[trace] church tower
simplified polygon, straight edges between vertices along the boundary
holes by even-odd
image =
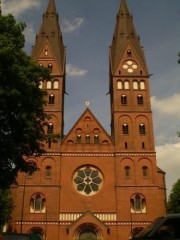
[[[112,136],[115,142],[116,147],[116,151],[129,152],[150,152],[154,153],[154,135],[152,125],[152,115],[150,103],[149,76],[150,78],[145,58],[143,48],[141,45],[139,36],[137,34],[135,27],[133,23],[133,19],[129,11],[125,0],[122,0],[117,17],[117,21],[111,47],[110,52],[110,85],[111,107],[111,124]]]
[[[36,41],[34,46],[32,50],[32,59],[36,61],[41,66],[47,67],[51,73],[51,78],[48,82],[44,80],[40,81],[40,87],[48,92],[47,101],[47,105],[45,109],[46,113],[51,116],[47,130],[47,134],[59,134],[61,139],[63,138],[64,116],[64,105],[65,83],[65,65],[66,61],[65,48],[63,42],[62,35],[59,24],[59,19],[54,0],[50,0],[46,11],[43,15],[43,21],[39,32],[36,37]],[[51,143],[49,139],[47,146],[48,151],[60,151],[60,144]]]
[[[32,49],[32,59],[40,66],[47,67],[50,72],[50,79],[40,79],[39,86],[42,89],[47,91],[45,111],[50,117],[48,121],[48,126],[45,126],[45,133],[49,135],[49,140],[43,144],[45,145],[45,152],[41,157],[34,155],[24,160],[29,162],[37,167],[37,171],[32,174],[19,173],[17,180],[18,184],[12,187],[12,191],[15,203],[15,208],[13,214],[12,228],[14,232],[23,233],[36,233],[44,239],[50,239],[51,234],[52,232],[52,239],[58,239],[59,224],[58,226],[60,208],[61,168],[60,169],[61,162],[60,153],[61,147],[61,143],[64,133],[63,134],[64,122],[64,105],[65,83],[65,74],[66,54],[59,22],[59,18],[54,0],[48,0],[48,5],[46,11],[43,15],[42,23],[39,31],[36,37],[35,43]],[[57,142],[51,142],[51,135],[54,134],[58,136]]]
[[[67,134],[63,133],[64,121],[65,68],[66,56],[58,16],[54,0],[49,0],[47,10],[43,16],[43,21],[32,52],[32,58],[41,66],[47,67],[51,72],[51,80],[41,79],[39,87],[47,91],[47,105],[44,110],[51,116],[47,128],[47,134],[59,134],[61,138],[55,143],[48,140],[45,147],[46,152],[40,157],[34,155],[25,160],[35,163],[39,171],[29,174],[20,173],[17,180],[17,185],[12,187],[12,191],[15,202],[15,207],[12,217],[11,226],[14,231],[24,233],[34,233],[39,235],[41,239],[50,240],[81,240],[85,239],[98,240],[120,240],[129,239],[132,233],[147,226],[155,218],[165,214],[166,191],[164,177],[165,173],[157,166],[150,99],[149,80],[150,76],[142,47],[127,5],[126,0],[122,0],[119,9],[113,38],[110,50],[110,82],[109,88],[111,111],[111,133],[109,135],[88,107],[77,120]]]
[[[131,230],[136,230],[136,223],[143,220],[146,221],[156,217],[156,213],[162,216],[165,211],[165,204],[166,200],[165,193],[164,172],[157,167],[156,156],[154,142],[154,137],[151,106],[150,99],[150,93],[149,80],[150,76],[147,65],[142,45],[133,22],[133,18],[128,8],[126,0],[121,0],[121,2],[116,21],[115,29],[110,50],[110,88],[111,122],[111,136],[114,141],[116,181],[117,211],[117,217],[119,221],[123,221],[128,218],[129,213],[131,220]],[[158,201],[162,202],[157,207]]]

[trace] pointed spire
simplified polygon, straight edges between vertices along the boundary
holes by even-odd
[[[49,0],[48,6],[46,11],[43,15],[43,21],[39,32],[36,37],[36,40],[35,45],[32,50],[32,59],[37,60],[41,50],[45,43],[49,44],[52,50],[53,54],[57,61],[60,67],[62,72],[64,71],[65,57],[65,48],[63,42],[62,35],[59,23],[59,19],[58,14],[56,8],[55,1],[53,0]]]
[[[126,0],[121,0],[119,11],[117,16],[117,20],[113,38],[111,46],[111,51],[110,49],[112,71],[114,72],[116,71],[127,46],[128,42],[133,47],[139,57],[141,62],[144,66],[147,71],[148,72],[145,59],[143,50],[140,43],[140,39],[138,35],[137,34],[133,21],[133,19],[132,15],[131,15],[127,5]]]
[[[56,13],[56,8],[54,0],[49,0],[49,1],[46,13]]]

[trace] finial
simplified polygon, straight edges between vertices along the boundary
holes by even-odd
[[[87,107],[90,106],[90,102],[88,101],[86,101],[85,104]]]

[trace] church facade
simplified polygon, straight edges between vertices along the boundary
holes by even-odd
[[[30,161],[37,165],[38,171],[31,174],[20,173],[18,177],[18,184],[12,188],[15,205],[11,223],[13,231],[24,233],[38,233],[43,239],[54,240],[81,240],[86,239],[93,240],[119,240],[130,239],[131,233],[146,227],[153,219],[166,213],[166,202],[165,173],[157,165],[154,141],[154,137],[150,99],[149,78],[150,76],[143,50],[127,5],[126,0],[121,0],[120,7],[118,12],[116,25],[109,54],[109,88],[111,111],[111,134],[107,133],[90,109],[85,110],[68,133],[64,135],[64,103],[66,72],[66,54],[59,22],[58,15],[54,0],[49,0],[46,12],[43,16],[43,20],[32,51],[32,58],[41,66],[49,67],[51,74],[51,80],[40,79],[39,87],[48,91],[46,111],[51,116],[47,128],[47,133],[60,134],[60,140],[56,142],[47,141],[45,145],[46,151],[41,157],[33,156],[25,160]]]

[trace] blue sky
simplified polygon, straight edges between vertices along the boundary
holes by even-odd
[[[65,97],[65,135],[85,109],[85,102],[90,101],[90,108],[106,130],[110,133],[110,104],[108,92],[109,73],[109,51],[116,21],[116,16],[120,4],[120,0],[55,0],[59,15],[61,28],[63,35],[64,43],[67,48],[67,68],[66,91],[69,95]],[[180,50],[180,0],[127,0],[130,11],[133,15],[137,31],[140,36],[142,45],[144,49],[150,73],[153,74],[150,80],[155,139],[158,164],[163,170],[167,172],[166,177],[167,186],[169,195],[171,187],[180,177],[180,138],[178,138],[176,133],[180,128],[180,65],[177,64],[178,57],[177,55]],[[32,45],[34,44],[35,35],[39,30],[42,19],[42,15],[48,5],[48,0],[2,0],[2,4],[3,14],[12,13],[18,21],[23,21],[27,23],[27,27],[25,32],[26,40],[26,52],[30,54]]]

